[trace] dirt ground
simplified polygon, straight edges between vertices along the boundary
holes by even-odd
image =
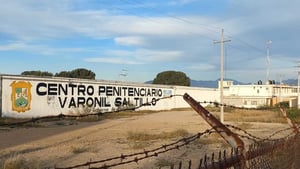
[[[80,122],[76,124],[63,121],[60,123],[56,122],[56,125],[43,124],[39,127],[19,128],[0,128],[0,158],[4,161],[9,161],[6,159],[18,159],[23,158],[37,166],[43,168],[66,167],[87,162],[109,158],[146,150],[150,150],[175,141],[181,138],[167,138],[149,139],[145,141],[136,141],[128,139],[129,133],[145,133],[153,136],[179,131],[185,131],[190,135],[205,131],[211,128],[194,110],[187,110],[185,111],[167,111],[123,118],[111,119],[103,120],[95,122]],[[199,159],[203,157],[205,153],[211,154],[211,152],[221,150],[229,146],[221,138],[213,134],[214,135],[204,136],[193,143],[177,150],[173,150],[167,153],[160,154],[156,157],[148,158],[137,163],[132,163],[115,167],[113,168],[158,168],[173,162],[180,160],[193,160],[198,163]],[[283,123],[257,123],[243,122],[237,123],[226,121],[226,123],[240,127],[257,136],[264,137],[268,136],[274,132],[288,127],[288,125]],[[99,167],[104,164],[99,165],[93,165],[90,167]],[[87,166],[81,168],[89,168]]]

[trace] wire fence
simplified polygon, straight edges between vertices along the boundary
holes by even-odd
[[[232,130],[240,138],[249,140],[251,142],[244,150],[237,147],[221,150],[219,152],[209,155],[205,154],[204,157],[199,157],[198,161],[189,160],[172,163],[168,166],[164,166],[164,168],[177,169],[191,168],[204,169],[221,169],[225,168],[246,169],[268,168],[272,169],[291,168],[299,168],[300,166],[299,162],[300,156],[300,147],[299,145],[300,141],[298,133],[300,126],[296,126],[296,133],[294,128],[290,127],[276,131],[268,136],[264,138],[259,137],[252,134],[245,130],[233,125],[223,125]],[[91,160],[86,162],[65,167],[55,166],[49,168],[60,169],[73,169],[78,168],[101,169],[106,169],[125,165],[131,163],[138,163],[138,162],[146,159],[155,157],[173,150],[177,150],[194,142],[197,140],[201,139],[205,136],[208,136],[219,131],[218,129],[224,126],[213,126],[211,129],[186,137],[180,139],[174,142],[167,144],[165,144],[159,147],[130,154],[121,154],[121,155],[105,159],[95,160]],[[90,116],[100,116],[106,113],[115,113],[123,111],[134,110],[147,105],[150,103],[145,103],[145,104],[135,107],[119,109],[114,111],[93,113],[78,115],[68,115],[62,114],[55,116],[49,116],[34,118],[19,122],[9,123],[1,123],[0,126],[11,127],[44,120],[47,119],[55,119],[74,118]],[[173,95],[167,97],[156,99],[156,102],[160,100],[184,95]],[[206,103],[218,106],[223,105],[215,102],[207,102],[206,101],[197,103]],[[285,132],[285,135],[281,137],[274,137],[281,134]],[[235,108],[235,106],[229,106]]]
[[[82,114],[75,115],[69,114],[64,114],[62,113],[57,115],[53,115],[38,117],[33,118],[15,122],[4,122],[0,123],[0,127],[8,127],[21,126],[26,124],[33,123],[45,120],[52,120],[71,119],[77,119],[89,116],[101,116],[113,113],[117,113],[127,111],[134,111],[141,108],[142,107],[148,106],[152,104],[152,102],[157,102],[161,100],[168,99],[173,97],[184,96],[182,95],[170,95],[170,96],[159,98],[154,99],[149,102],[144,103],[138,106],[134,106],[122,107],[115,109],[111,111],[107,111],[103,112],[103,111],[98,112],[94,112]]]
[[[288,169],[299,168],[299,164],[296,159],[300,158],[299,153],[299,138],[290,137],[288,138],[284,138],[272,141],[264,142],[258,142],[250,145],[247,152],[244,155],[243,152],[238,149],[232,149],[229,151],[224,150],[218,152],[220,153],[209,155],[211,156],[206,155],[202,158],[201,158],[197,169],[217,169],[232,168],[255,169]],[[175,165],[170,166],[170,168],[179,168],[177,169],[186,168],[191,169],[192,160],[185,166],[181,163]]]
[[[250,169],[265,168],[279,169],[286,168],[293,168],[293,166],[300,166],[295,159],[300,158],[300,154],[299,137],[292,132],[281,138],[272,138],[276,135],[286,131],[291,130],[291,128],[287,128],[282,130],[277,131],[265,138],[259,138],[251,134],[246,131],[234,126],[229,125],[227,126],[240,131],[244,134],[236,134],[242,138],[246,138],[254,142],[248,146],[248,151],[243,153],[239,148],[232,148],[229,150],[221,150],[217,153],[213,153],[210,155],[205,154],[205,156],[197,161],[197,162],[190,160],[186,163],[182,161],[175,163],[171,163],[169,167],[171,169],[186,169],[184,168],[192,169],[193,163],[199,163],[195,165],[197,169],[211,169],[236,168]],[[216,132],[214,127],[203,132],[187,137],[182,138],[174,142],[152,149],[130,154],[122,154],[118,156],[102,160],[90,161],[84,163],[66,167],[53,167],[56,169],[72,169],[82,167],[86,167],[89,169],[105,169],[125,165],[131,163],[137,163],[148,158],[156,157],[162,154],[173,150],[177,150],[192,143],[197,140]]]

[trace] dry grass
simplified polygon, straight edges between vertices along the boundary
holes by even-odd
[[[184,137],[190,134],[187,131],[183,129],[179,129],[171,132],[164,132],[157,134],[153,134],[146,132],[131,132],[131,131],[127,133],[127,140],[129,140],[129,144],[130,148],[135,149],[142,149],[151,145],[152,145],[152,143],[158,140],[163,140],[175,138]]]
[[[108,113],[104,114],[104,118],[107,119],[115,119],[127,117],[138,116],[140,116],[148,114],[158,113],[159,111],[143,110],[139,111],[124,111],[118,112]]]
[[[1,160],[0,165],[0,169],[38,169],[42,168],[42,166],[41,162],[37,160],[27,159],[19,155],[15,155],[3,160]]]
[[[152,134],[145,132],[128,132],[128,134],[127,139],[133,141],[146,141],[153,140],[164,139],[168,139],[182,137],[189,135],[188,131],[187,131],[183,129],[179,129],[171,132],[164,132],[157,134]]]
[[[283,117],[279,111],[265,110],[252,110],[238,109],[234,109],[229,112],[225,112],[224,118],[225,116],[225,121],[245,122],[258,122],[277,123],[286,123],[286,121]]]
[[[71,148],[73,154],[77,154],[85,152],[89,151],[88,150],[88,148],[80,146],[79,147],[77,146],[74,147],[73,145]]]

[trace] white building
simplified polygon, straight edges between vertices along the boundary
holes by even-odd
[[[273,106],[280,102],[288,102],[290,107],[297,107],[297,86],[292,86],[272,83],[263,84],[259,81],[258,84],[242,85],[233,85],[233,81],[224,81],[224,103],[231,105],[234,105],[240,107],[252,108],[256,108],[260,106]]]

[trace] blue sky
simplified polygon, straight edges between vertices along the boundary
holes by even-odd
[[[168,70],[184,71],[191,79],[200,80],[215,80],[219,78],[220,66],[220,45],[213,44],[213,40],[219,40],[221,29],[225,29],[225,38],[232,41],[225,44],[225,78],[230,78],[245,82],[255,82],[266,79],[266,42],[271,39],[270,52],[270,78],[279,81],[280,77],[284,79],[297,78],[297,71],[296,66],[299,60],[300,28],[300,1],[294,0],[287,1],[281,0],[250,1],[246,0],[170,0],[166,1],[156,0],[50,0],[46,1],[32,0],[20,0],[8,1],[0,0],[1,4],[0,9],[0,73],[9,74],[19,74],[26,70],[35,70],[48,71],[53,73],[80,68],[84,68],[94,71],[97,79],[112,80],[123,80],[137,82],[142,82],[154,79],[157,73]],[[127,77],[121,77],[120,73],[126,73]]]

